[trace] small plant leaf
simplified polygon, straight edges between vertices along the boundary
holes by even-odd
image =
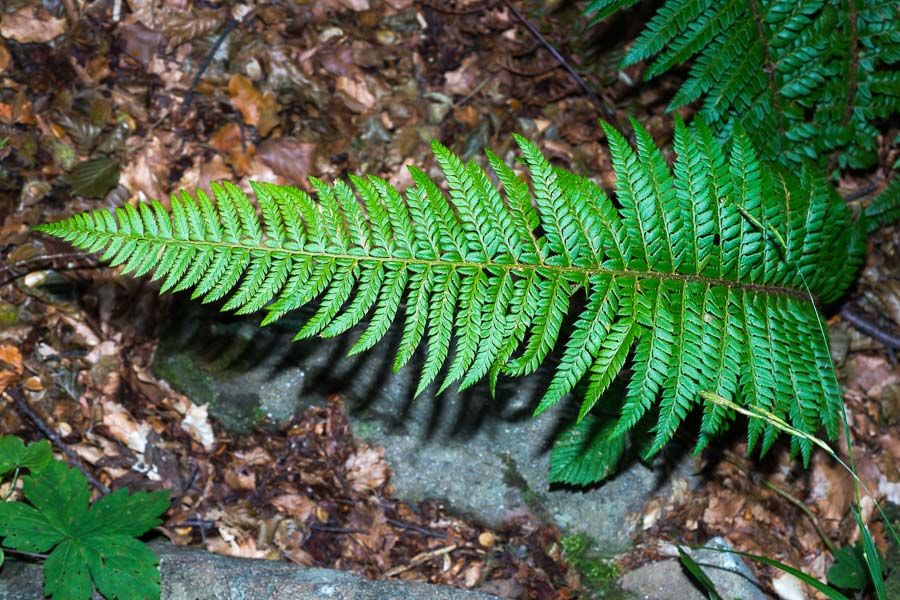
[[[836,562],[827,570],[827,580],[830,585],[846,589],[861,590],[870,582],[864,567],[865,562],[861,546],[858,542],[856,545],[840,547],[835,555]]]
[[[39,472],[47,466],[52,458],[52,449],[48,441],[44,440],[25,446],[21,439],[15,436],[2,436],[0,440],[0,476],[17,468],[26,468],[34,474]]]
[[[108,495],[89,507],[90,493],[87,481],[83,474],[59,461],[52,461],[40,474],[23,477],[23,494],[30,505],[20,502],[0,503],[0,533],[5,547],[34,552],[46,552],[53,548],[44,565],[45,593],[53,598],[86,599],[91,597],[94,586],[108,598],[132,599],[159,598],[159,584],[158,559],[146,546],[134,538],[160,523],[159,517],[169,506],[167,492],[140,492],[130,495],[124,488]]]

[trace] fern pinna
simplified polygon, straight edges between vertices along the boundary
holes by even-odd
[[[498,375],[522,376],[534,371],[556,345],[574,294],[585,294],[584,307],[567,337],[559,364],[536,413],[549,409],[584,379],[586,383],[579,421],[585,418],[631,355],[632,376],[616,427],[605,432],[617,442],[644,417],[655,419],[650,455],[665,445],[705,390],[781,416],[802,431],[837,434],[841,397],[828,373],[830,360],[813,301],[832,302],[850,282],[860,262],[864,232],[829,185],[805,173],[797,178],[761,164],[746,135],[737,135],[727,151],[701,122],[691,129],[676,121],[674,173],[645,129],[634,123],[636,150],[613,128],[605,126],[618,183],[614,201],[589,179],[553,167],[532,142],[517,137],[531,185],[489,151],[486,157],[504,192],[476,163],[465,163],[438,142],[432,146],[449,188],[449,199],[423,171],[411,167],[413,184],[404,197],[379,177],[355,177],[329,185],[312,178],[316,199],[295,188],[253,183],[262,220],[244,194],[232,184],[213,185],[216,204],[205,194],[172,196],[169,213],[159,202],[80,214],[37,229],[71,242],[138,276],[152,272],[165,290],[190,290],[205,302],[224,300],[223,309],[243,314],[265,309],[264,325],[317,298],[319,307],[295,337],[336,336],[370,316],[351,353],[367,350],[383,336],[394,319],[404,320],[394,368],[402,367],[424,340],[427,347],[417,393],[441,376],[439,391],[456,382],[462,389],[487,376],[493,389]],[[701,446],[734,416],[719,404],[703,405]],[[749,425],[750,441],[768,449],[777,433],[756,418]],[[566,474],[563,468],[557,478],[584,483],[603,477]],[[803,440],[793,439],[807,459],[812,448]]]
[[[900,74],[895,67],[900,58],[900,18],[896,0],[666,0],[624,57],[624,65],[652,59],[644,76],[652,78],[693,59],[687,78],[671,103],[670,110],[702,99],[699,114],[714,128],[728,133],[739,122],[765,158],[792,165],[808,160],[818,161],[834,156],[842,167],[858,168],[871,166],[877,160],[878,120],[889,118],[900,109]],[[639,0],[594,0],[586,11],[598,20],[635,3]]]

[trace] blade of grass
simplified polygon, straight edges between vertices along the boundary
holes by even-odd
[[[694,559],[678,545],[676,545],[682,565],[686,568],[689,573],[705,590],[709,600],[723,600],[716,589],[715,585]]]

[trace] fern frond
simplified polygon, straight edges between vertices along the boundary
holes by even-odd
[[[830,359],[820,334],[816,303],[834,300],[848,284],[860,260],[865,230],[828,186],[804,171],[799,178],[761,162],[740,126],[730,147],[723,147],[702,122],[692,129],[675,122],[675,166],[671,170],[647,132],[635,123],[635,148],[616,130],[606,126],[617,181],[615,201],[589,180],[553,167],[532,142],[517,137],[531,180],[530,186],[492,153],[487,158],[503,187],[502,193],[479,166],[464,163],[446,147],[434,143],[435,156],[448,181],[449,196],[421,170],[411,169],[414,186],[404,196],[381,179],[356,177],[331,185],[312,179],[315,198],[297,189],[254,183],[260,214],[240,190],[230,184],[213,185],[215,204],[205,194],[173,196],[167,212],[160,203],[77,215],[37,228],[123,266],[123,272],[152,273],[165,289],[190,289],[205,302],[223,300],[222,309],[244,313],[265,310],[264,325],[318,298],[317,309],[300,329],[296,338],[339,335],[369,318],[351,353],[362,352],[377,343],[396,319],[404,322],[394,367],[399,370],[424,343],[426,350],[416,394],[439,380],[439,392],[454,384],[467,388],[487,375],[492,391],[500,373],[516,376],[534,372],[560,342],[565,347],[537,414],[552,407],[585,380],[587,386],[578,419],[585,421],[630,355],[633,375],[621,404],[618,422],[592,443],[618,457],[624,435],[644,419],[655,419],[650,455],[661,449],[700,402],[702,390],[778,415],[800,430],[814,434],[823,422],[828,435],[836,435],[840,394],[822,375]],[[735,416],[720,405],[704,403],[700,448]],[[556,457],[560,478],[584,482],[607,471]],[[753,419],[749,427],[750,442],[768,450],[777,433]],[[585,303],[570,332],[562,328],[573,297],[584,294]],[[589,427],[573,430],[573,443],[586,443]],[[811,447],[801,444],[795,449],[808,460]]]
[[[876,0],[666,0],[625,55],[623,65],[652,60],[644,76],[655,77],[677,65],[692,62],[688,77],[671,102],[671,110],[702,99],[699,115],[722,135],[741,125],[765,159],[792,166],[835,159],[842,168],[864,168],[876,162],[878,121],[892,117],[900,108],[900,75],[895,68],[900,58],[900,19],[895,2]],[[598,20],[635,3],[630,1],[597,0],[585,12]]]

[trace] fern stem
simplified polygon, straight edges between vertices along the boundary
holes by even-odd
[[[763,18],[757,0],[749,0],[748,4],[753,12],[754,22],[763,52],[763,63],[762,68],[766,75],[770,92],[772,96],[773,113],[776,120],[780,139],[786,139],[786,133],[783,121],[783,109],[780,105],[778,88],[775,79],[775,75],[776,67],[772,59],[767,35],[764,29]]]
[[[670,273],[622,268],[608,268],[597,266],[550,265],[545,263],[505,263],[486,261],[449,260],[444,258],[431,259],[408,257],[366,255],[325,251],[307,251],[263,244],[244,244],[239,242],[162,239],[158,237],[117,232],[109,235],[109,239],[118,239],[124,242],[146,242],[197,248],[202,247],[221,250],[225,248],[237,250],[284,254],[307,258],[327,258],[334,261],[365,261],[383,263],[395,263],[400,260],[407,264],[433,267],[503,271],[510,273],[520,273],[534,270],[550,272],[576,279],[580,281],[592,275],[605,275],[615,277],[631,277],[641,280],[651,279],[661,281],[692,282],[759,293],[810,300],[806,292],[786,287],[770,286],[678,272]],[[96,233],[84,229],[83,233]]]

